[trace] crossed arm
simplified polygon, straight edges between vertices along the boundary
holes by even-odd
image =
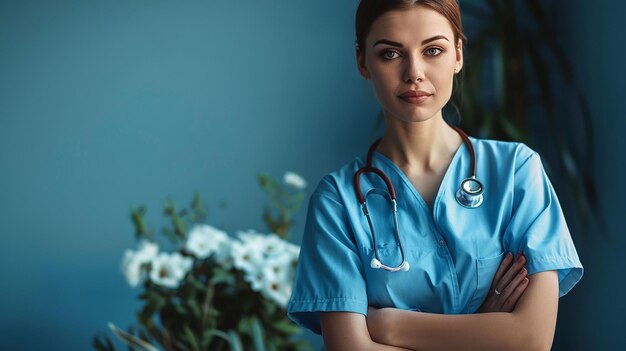
[[[553,340],[557,316],[559,291],[557,271],[546,271],[529,276],[528,286],[512,312],[496,312],[460,315],[450,315],[423,313],[389,308],[379,309],[367,316],[348,312],[323,312],[320,317],[324,342],[329,351],[340,350],[415,350],[419,351],[452,350],[523,350],[527,351],[540,350],[550,350]]]

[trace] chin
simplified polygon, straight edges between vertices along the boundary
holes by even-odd
[[[441,114],[441,110],[443,106],[437,106],[436,101],[431,101],[420,104],[410,104],[400,101],[399,103],[394,101],[387,106],[390,108],[383,107],[384,114],[394,120],[397,120],[408,123],[416,123],[428,121]]]

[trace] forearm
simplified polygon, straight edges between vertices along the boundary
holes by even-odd
[[[401,347],[382,344],[372,341],[371,339],[367,340],[362,340],[357,344],[349,342],[344,341],[336,342],[326,342],[326,338],[324,338],[324,345],[327,351],[340,351],[349,350],[372,351],[411,351],[413,350]]]
[[[369,351],[412,351],[409,349],[387,345],[383,343],[374,342],[369,332],[365,317],[361,314],[344,312],[321,312],[320,318],[322,333],[326,350],[331,351],[356,350]]]
[[[558,305],[558,277],[555,271],[548,271],[529,276],[530,283],[517,305],[512,313],[502,312],[455,315],[432,314],[388,308],[379,310],[368,319],[368,325],[372,339],[377,342],[398,346],[420,351],[488,350],[549,350],[553,341]]]
[[[396,328],[389,328],[385,334],[385,340],[375,340],[387,343],[391,343],[419,351],[454,350],[479,350],[484,351],[495,350],[499,351],[506,350],[530,350],[534,348],[528,344],[532,341],[514,314],[505,312],[476,314],[454,315],[433,314],[400,310],[393,310],[389,320]]]
[[[373,342],[369,349],[368,347],[366,350],[373,351],[414,351],[410,349],[393,346],[382,344],[380,344]]]

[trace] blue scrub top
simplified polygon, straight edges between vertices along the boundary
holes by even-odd
[[[463,143],[456,152],[444,176],[431,210],[401,170],[390,159],[374,151],[372,164],[387,175],[396,189],[400,238],[410,267],[409,271],[390,272],[369,267],[373,254],[371,233],[355,194],[353,180],[355,172],[365,164],[365,156],[358,158],[322,179],[311,197],[292,294],[288,307],[288,315],[295,323],[321,334],[319,311],[345,311],[367,314],[368,304],[377,308],[388,307],[433,313],[454,314],[474,313],[484,300],[496,271],[507,252],[522,252],[527,259],[528,275],[547,270],[558,270],[560,297],[564,295],[582,278],[583,270],[554,190],[545,172],[538,154],[522,143],[483,140],[469,137],[476,151],[477,177],[484,185],[484,203],[476,209],[463,208],[454,198],[461,181],[470,175],[471,159],[467,146]],[[401,264],[401,255],[393,234],[393,219],[389,200],[373,191],[366,199],[375,230],[379,257],[384,265],[395,266]],[[384,182],[374,174],[368,173],[361,176],[361,188],[364,195],[373,188],[386,189]]]

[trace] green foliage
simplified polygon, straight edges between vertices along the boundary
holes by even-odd
[[[221,261],[214,255],[199,260],[184,249],[188,233],[193,226],[206,220],[207,212],[197,192],[188,207],[181,209],[169,196],[163,203],[163,214],[168,220],[168,225],[160,229],[163,236],[176,246],[181,256],[193,259],[193,265],[176,288],[166,288],[148,279],[143,280],[142,291],[138,297],[143,305],[137,313],[138,328],[124,331],[109,322],[110,331],[131,350],[154,351],[157,345],[164,350],[187,350],[191,351],[210,350],[256,350],[260,351],[285,350],[312,350],[307,342],[294,338],[302,331],[287,318],[285,308],[266,298],[257,291],[253,291],[243,272]],[[273,201],[264,209],[268,227],[274,229],[284,237],[293,223],[292,218],[297,212],[304,197],[304,191],[292,191],[268,175],[259,175],[258,178],[262,189],[266,191]],[[131,219],[135,227],[135,238],[156,242],[154,232],[148,228],[145,218],[147,211],[145,206],[131,207]],[[92,344],[94,349],[102,351],[116,351],[115,347],[109,336],[99,334],[94,337]]]
[[[469,36],[465,59],[466,64],[461,72],[463,84],[456,102],[460,109],[463,127],[469,134],[484,138],[525,142],[542,153],[547,170],[557,177],[568,181],[569,189],[576,200],[578,217],[584,230],[590,215],[594,215],[604,227],[597,195],[597,186],[594,179],[595,163],[595,146],[592,116],[581,86],[576,82],[569,56],[561,46],[561,39],[556,31],[554,18],[563,10],[559,2],[532,0],[515,1],[511,0],[485,0],[477,2],[461,2],[461,9],[466,20],[474,20],[477,25],[477,34]]]
[[[270,204],[265,206],[263,214],[263,218],[267,225],[270,232],[275,233],[282,238],[286,238],[293,224],[292,217],[299,211],[306,194],[305,192],[295,187],[283,184],[266,174],[258,174],[257,179],[262,189],[267,193],[270,198]]]

